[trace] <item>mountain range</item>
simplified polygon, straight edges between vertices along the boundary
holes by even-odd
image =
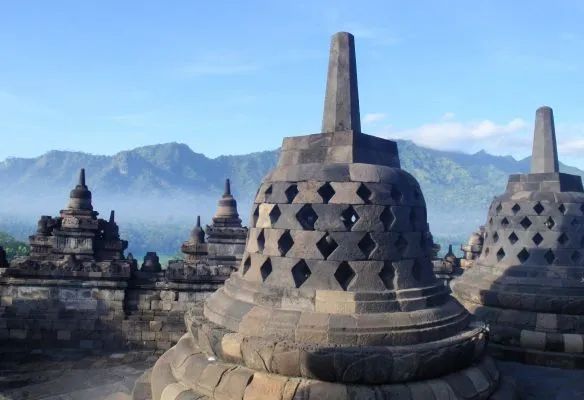
[[[93,193],[95,209],[106,215],[114,208],[122,232],[130,241],[130,249],[139,254],[151,249],[171,255],[186,238],[196,215],[201,214],[204,221],[210,221],[218,199],[222,192],[224,179],[230,177],[242,219],[246,222],[252,198],[262,178],[277,162],[278,150],[260,152],[243,155],[231,155],[209,158],[180,143],[167,143],[136,148],[109,156],[66,151],[52,151],[35,158],[9,158],[0,163],[0,231],[5,231],[22,240],[33,230],[39,214],[56,215],[66,204],[69,190],[75,185],[79,169],[86,168],[87,183]],[[429,222],[434,235],[455,242],[461,242],[484,220],[488,206],[493,197],[504,190],[509,174],[529,171],[530,159],[517,160],[510,156],[495,156],[482,151],[474,154],[440,151],[421,147],[409,141],[397,140],[402,167],[416,177],[420,183],[428,206]],[[561,164],[562,171],[584,176],[584,171]]]

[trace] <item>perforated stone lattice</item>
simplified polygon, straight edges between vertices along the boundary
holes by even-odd
[[[584,232],[580,231],[582,216],[584,208],[581,204],[576,205],[565,202],[555,204],[544,201],[531,201],[521,202],[508,200],[496,202],[492,207],[488,220],[489,228],[485,234],[485,245],[480,259],[487,263],[502,262],[526,264],[533,263],[545,265],[579,265],[583,262],[580,250],[584,246]],[[495,246],[494,252],[490,254],[488,248],[490,244]],[[501,237],[507,239],[501,242]]]
[[[403,191],[396,185],[383,185],[359,182],[275,182],[263,183],[258,193],[251,221],[252,225],[251,234],[256,237],[256,246],[250,251],[260,253],[264,258],[251,257],[251,268],[265,272],[258,274],[248,274],[247,279],[255,280],[261,277],[263,282],[266,269],[262,264],[267,256],[271,258],[271,267],[276,270],[288,269],[288,275],[296,288],[302,287],[317,267],[315,260],[330,260],[340,266],[344,258],[376,261],[388,257],[395,259],[410,257],[424,268],[430,268],[429,262],[430,236],[427,231],[427,226],[424,200],[418,187],[411,187]],[[396,268],[389,263],[377,277],[389,291],[395,289],[393,279]],[[391,252],[376,250],[383,241],[390,242]],[[279,257],[297,259],[292,263],[283,263]],[[286,280],[269,280],[268,283],[278,285]],[[343,249],[336,252],[342,244]],[[412,274],[413,270],[408,269],[408,273]]]

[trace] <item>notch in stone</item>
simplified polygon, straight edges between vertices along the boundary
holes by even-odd
[[[544,106],[537,109],[535,123],[533,147],[531,165],[531,173],[559,173],[559,165],[556,140],[553,111],[550,107]]]
[[[322,127],[322,132],[350,131],[361,132],[357,76],[354,36],[346,32],[338,32],[332,36],[330,51],[324,109]]]
[[[228,196],[231,195],[230,180],[228,177],[225,181],[224,192],[224,196]]]

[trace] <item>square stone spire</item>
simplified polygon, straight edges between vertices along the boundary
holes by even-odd
[[[559,173],[559,165],[556,141],[553,111],[550,107],[544,106],[537,109],[534,132],[534,136],[531,166],[531,173]]]
[[[352,131],[357,132],[361,132],[357,75],[354,38],[352,34],[345,32],[339,32],[334,34],[331,41],[327,81],[322,128],[322,132]]]

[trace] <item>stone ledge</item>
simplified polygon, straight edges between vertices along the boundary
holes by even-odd
[[[501,400],[515,398],[513,385],[501,384],[499,374],[492,360],[486,357],[475,365],[440,378],[401,384],[379,385],[358,385],[334,383],[302,378],[290,378],[251,370],[237,365],[218,362],[201,351],[188,335],[185,335],[178,344],[159,359],[152,372],[152,388],[153,400],[177,400],[213,398],[219,400],[252,400],[267,399],[290,400],[345,400],[381,398],[399,398],[405,400],[466,400],[471,399],[479,400],[491,398]],[[232,380],[239,382],[228,393],[219,389]],[[245,375],[252,378],[242,380],[238,378]],[[177,391],[177,395],[173,397],[169,393]],[[247,381],[247,385],[240,384]]]

